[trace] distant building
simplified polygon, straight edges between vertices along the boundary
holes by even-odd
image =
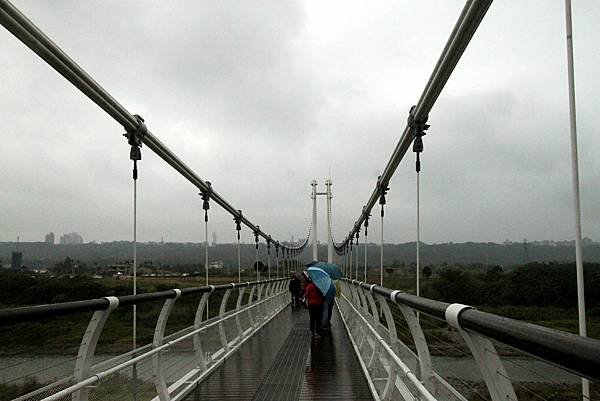
[[[209,263],[209,269],[223,269],[224,265],[223,261],[213,261]]]
[[[14,269],[21,269],[22,265],[22,252],[12,252],[11,261],[11,268]]]
[[[45,235],[45,243],[50,244],[54,244],[55,242],[55,234],[52,232],[51,232]]]
[[[81,235],[75,232],[70,232],[72,233],[65,234],[60,237],[60,244],[83,244],[83,239]]]

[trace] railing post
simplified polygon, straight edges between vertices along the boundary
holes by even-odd
[[[386,325],[388,329],[389,337],[390,341],[390,345],[395,352],[398,353],[397,344],[399,340],[397,335],[397,331],[394,319],[389,306],[385,297],[381,296],[383,295],[375,294],[376,297],[379,303],[384,316],[386,320]]]
[[[153,341],[153,348],[159,347],[162,345],[169,316],[177,299],[181,296],[181,289],[174,289],[175,297],[166,300],[159,315],[155,329]],[[152,356],[153,364],[153,379],[160,401],[170,401],[170,395],[169,393],[162,361],[162,352],[158,352]]]
[[[375,285],[371,285],[370,289],[368,291],[364,290],[366,298],[368,301],[371,308],[371,313],[368,315],[371,315],[375,329],[379,329],[380,325],[379,315],[377,307],[374,299],[372,294],[372,290]]]
[[[74,381],[79,382],[90,377],[90,369],[95,352],[98,340],[109,315],[119,304],[118,298],[114,297],[104,297],[109,303],[107,309],[95,311],[88,325],[79,348],[77,360],[74,372]],[[83,389],[72,393],[72,401],[87,401],[89,397],[89,389]]]
[[[258,307],[262,310],[262,318],[261,322],[267,318],[269,311],[269,304],[268,306],[269,301],[266,301]],[[264,293],[263,298],[268,299],[270,290],[271,288],[271,283],[267,283],[266,285],[265,283],[265,289]]]
[[[250,307],[248,309],[248,318],[250,327],[248,328],[253,328],[255,324],[254,322],[254,318],[252,310],[254,308]],[[248,301],[247,306],[251,306],[254,302],[253,298],[256,289],[256,285],[253,285],[250,292]]]
[[[240,314],[235,315],[236,322],[236,326],[238,331],[238,341],[241,341],[244,337],[244,331],[242,327],[241,321]],[[238,312],[241,308],[241,306],[246,287],[241,287],[239,290],[238,297],[236,303],[236,309]]]
[[[199,369],[202,371],[206,370],[210,361],[210,356],[207,362],[202,346],[200,335],[200,333],[196,333],[193,337],[195,354]],[[210,296],[214,290],[214,286],[210,285],[211,291],[203,294],[198,306],[195,317],[194,324],[194,330],[197,330],[201,327],[204,310],[208,302]]]
[[[395,388],[395,384],[398,373],[398,370],[395,364],[391,363],[390,366],[386,383],[381,395],[381,401],[388,401],[392,400],[393,393]]]
[[[218,326],[219,328],[219,335],[222,346],[225,353],[229,352],[230,347],[228,342],[224,325],[223,320],[222,320],[226,312],[227,302],[231,292],[231,289],[227,289],[224,294],[221,302],[219,316],[220,321]],[[233,289],[236,285],[231,283]]]
[[[269,316],[274,314],[277,309],[278,309],[277,294],[279,294],[279,286],[277,282],[273,282],[271,285],[271,290],[270,294],[273,298],[269,301],[268,305],[269,309]]]
[[[371,316],[368,310],[367,302],[365,293],[366,291],[360,286],[361,282],[357,287],[357,293],[360,299],[360,309],[363,316],[367,317]]]
[[[256,320],[254,323],[254,327],[257,327],[262,319],[261,311],[260,309],[260,305],[258,305],[257,309],[257,313]],[[264,285],[262,284],[258,284],[257,303],[261,301],[262,298],[262,294]]]
[[[401,291],[395,290],[390,294],[390,298],[393,302],[397,304],[409,328],[416,348],[419,361],[420,375],[420,379],[423,383],[430,391],[434,392],[434,376],[429,349],[419,320],[413,310],[407,306],[396,303],[396,294]]]
[[[460,313],[466,309],[475,309],[470,306],[455,303],[450,305],[445,312],[446,321],[453,327],[457,329],[462,336],[474,357],[482,374],[490,395],[493,401],[497,401],[516,400],[517,399],[511,382],[492,342],[484,337],[462,329],[458,320]]]
[[[283,279],[282,281],[278,281],[277,284],[276,290],[277,296],[275,300],[276,304],[276,310],[280,309],[284,307],[287,295],[285,289],[286,291],[286,283]]]

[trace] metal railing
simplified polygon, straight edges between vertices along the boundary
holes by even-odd
[[[131,296],[111,297],[89,300],[0,310],[0,327],[58,317],[74,315],[80,312],[93,312],[81,341],[73,373],[68,376],[13,399],[18,401],[33,400],[70,400],[77,401],[100,400],[151,400],[156,401],[181,400],[202,380],[216,368],[264,325],[281,311],[288,303],[286,278],[262,281],[179,289]],[[155,324],[152,343],[100,362],[95,357],[97,345],[107,321],[114,309],[130,305],[147,303],[153,301],[164,301]],[[201,295],[193,317],[194,324],[169,335],[166,334],[167,323],[178,299],[192,294]],[[210,298],[219,295],[220,306],[218,315],[206,320],[206,308]],[[234,307],[231,297],[232,291],[238,291]]]
[[[579,376],[594,380],[600,380],[600,341],[480,311],[466,305],[444,303],[375,285],[344,278],[341,282],[342,291],[338,301],[338,307],[375,398],[382,400],[400,399],[407,400],[421,399],[428,400],[467,400],[465,396],[433,369],[429,346],[422,325],[425,318],[437,320],[448,325],[450,330],[457,333],[474,359],[481,378],[492,401],[518,400],[513,383],[494,344],[503,347],[517,350]],[[398,308],[409,332],[407,341],[400,340],[398,327],[399,314],[393,312],[392,308]]]

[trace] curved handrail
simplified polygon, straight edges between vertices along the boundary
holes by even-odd
[[[577,374],[593,380],[600,380],[600,340],[561,331],[481,311],[474,308],[463,309],[458,318],[458,323],[462,329],[478,334],[500,342]],[[446,311],[451,304],[414,295],[373,284],[342,278],[346,282],[385,297],[396,303],[408,306],[418,311],[442,320],[446,320]]]
[[[28,322],[43,318],[47,318],[68,315],[83,312],[88,312],[108,309],[110,305],[110,300],[106,298],[93,299],[60,303],[10,308],[0,310],[0,327],[6,325],[11,324]],[[246,287],[287,280],[287,278],[276,279],[248,282],[185,288],[181,289],[181,296],[218,291],[224,291],[230,289]],[[177,294],[175,290],[169,290],[157,292],[115,297],[118,301],[118,307],[144,303],[156,300],[162,300],[171,298],[175,298]]]

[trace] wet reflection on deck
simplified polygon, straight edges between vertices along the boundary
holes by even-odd
[[[303,307],[292,310],[289,306],[250,339],[221,366],[199,385],[195,391],[187,397],[187,401],[204,400],[253,400],[258,401],[291,400],[369,400],[373,399],[338,312],[334,309],[331,332],[325,335],[322,339],[311,341],[311,336],[308,326],[308,313]]]

